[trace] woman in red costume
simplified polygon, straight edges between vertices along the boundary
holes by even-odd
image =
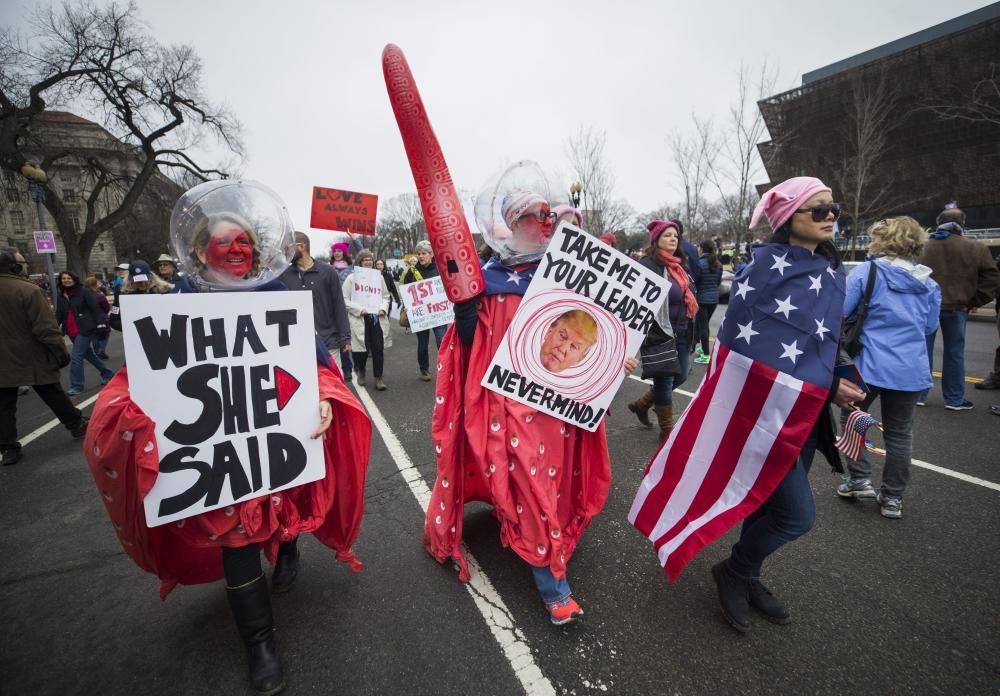
[[[160,577],[162,599],[178,584],[210,583],[225,577],[227,595],[239,633],[247,648],[250,680],[257,693],[276,694],[286,685],[274,643],[270,593],[288,591],[298,574],[297,536],[310,531],[356,571],[362,569],[351,550],[363,515],[363,490],[371,437],[370,420],[337,371],[331,368],[327,350],[317,347],[321,420],[313,438],[323,438],[327,472],[323,479],[160,526],[147,527],[142,501],[157,479],[159,462],[153,423],[129,397],[128,371],[123,368],[102,392],[95,406],[83,449],[122,547],[139,567]],[[291,220],[280,199],[267,188],[254,182],[224,181],[203,183],[183,194],[171,215],[171,249],[190,273],[174,289],[180,293],[285,290],[278,279],[293,253]],[[270,591],[260,564],[261,549],[275,567]]]
[[[519,305],[553,231],[549,189],[535,164],[519,162],[501,175],[496,186],[479,195],[476,221],[495,255],[483,264],[486,292],[474,300],[455,305],[456,320],[443,341],[438,360],[432,434],[438,458],[438,472],[425,522],[424,536],[426,548],[440,563],[452,558],[459,566],[461,580],[468,581],[468,567],[461,549],[464,504],[472,500],[490,503],[500,523],[501,543],[510,547],[528,564],[553,624],[560,625],[576,620],[584,613],[573,597],[567,578],[567,564],[584,530],[604,505],[610,485],[611,470],[603,422],[595,432],[589,432],[481,387],[480,383]],[[624,369],[630,373],[637,361],[628,357]]]

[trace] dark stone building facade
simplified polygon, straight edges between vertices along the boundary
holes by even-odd
[[[858,222],[845,216],[844,223],[858,231],[877,218],[895,214],[909,214],[926,226],[932,226],[937,213],[952,200],[967,212],[969,228],[1000,228],[1000,121],[945,119],[931,107],[967,103],[977,89],[979,97],[1000,109],[1000,94],[992,92],[1000,82],[1000,2],[981,9],[804,75],[801,87],[761,100],[758,104],[772,140],[758,145],[771,183],[803,174],[819,176],[834,187],[834,195],[850,210],[857,177],[845,173],[862,140],[858,135],[859,94],[871,95],[879,91],[891,101],[881,153],[867,178],[868,197],[882,196],[880,201],[864,201]]]

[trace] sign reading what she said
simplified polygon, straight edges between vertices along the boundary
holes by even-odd
[[[481,383],[486,388],[589,431],[595,431],[624,378],[624,359],[637,353],[670,289],[665,279],[575,226],[563,222],[557,229]]]
[[[308,437],[319,425],[319,395],[311,295],[297,292],[254,292],[252,302],[234,302],[234,293],[122,295],[123,336],[132,400],[154,421],[159,463],[159,476],[144,501],[147,524],[152,527],[320,479],[326,474],[322,440]]]

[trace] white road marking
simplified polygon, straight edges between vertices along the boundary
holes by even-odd
[[[911,461],[913,466],[919,467],[969,483],[1000,492],[1000,484],[939,466],[925,461],[914,458]],[[673,393],[692,398],[695,394],[681,389],[675,389]],[[629,377],[644,384],[651,384],[651,382],[646,381],[635,375]]]
[[[556,690],[534,661],[531,649],[522,631],[516,626],[513,616],[468,548],[463,544],[462,550],[467,560],[470,579],[465,586],[514,671],[515,676],[528,696],[555,696]],[[426,513],[431,495],[429,488],[382,414],[364,387],[358,387],[357,392],[400,472],[424,513]]]
[[[61,423],[58,419],[53,419],[30,433],[20,440],[22,448],[50,430]],[[94,395],[76,405],[77,408],[82,410],[94,402],[98,397],[100,393]]]

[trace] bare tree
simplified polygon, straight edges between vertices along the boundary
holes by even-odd
[[[635,209],[624,199],[620,198],[612,201],[606,205],[602,211],[602,231],[622,232],[626,231],[630,223],[634,219],[635,213]]]
[[[757,107],[757,102],[772,92],[776,81],[776,73],[765,62],[755,76],[746,65],[741,63],[738,75],[738,89],[736,99],[730,106],[728,119],[724,123],[720,131],[721,142],[718,154],[709,168],[709,178],[716,190],[721,205],[722,221],[721,237],[737,241],[749,236],[748,228],[752,211],[758,198],[753,182],[761,172],[762,164],[757,147],[758,143],[766,134],[766,128],[761,113]]]
[[[688,137],[675,132],[670,141],[671,150],[676,173],[684,191],[684,222],[692,238],[699,238],[705,234],[707,225],[704,216],[709,179],[719,152],[719,147],[710,119],[700,119],[697,115],[691,114],[695,132]]]
[[[417,242],[427,238],[426,227],[419,198],[416,193],[407,193],[391,198],[383,204],[377,224],[376,236],[364,240],[375,256],[383,258],[397,248],[401,249],[405,252],[412,251]]]
[[[864,221],[879,216],[901,204],[893,194],[894,180],[882,165],[889,146],[889,135],[900,123],[897,107],[897,96],[888,81],[884,70],[872,75],[861,74],[853,83],[846,109],[843,137],[845,144],[841,168],[834,172],[836,187],[843,196],[847,214],[854,228],[850,236],[852,257],[856,238]]]
[[[142,23],[135,5],[99,4],[91,0],[77,0],[35,12],[25,35],[8,28],[0,32],[0,168],[18,172],[31,158],[45,170],[59,164],[71,164],[83,169],[85,217],[80,221],[75,210],[50,183],[45,183],[45,204],[65,245],[69,268],[81,274],[86,271],[91,250],[99,235],[126,221],[151,179],[162,170],[183,170],[201,179],[227,176],[221,168],[199,165],[193,153],[209,137],[239,157],[243,154],[239,123],[229,111],[210,103],[201,90],[201,61],[190,46],[163,46],[152,38]],[[105,150],[46,141],[37,127],[40,113],[59,103],[71,105],[98,119],[113,137]]]
[[[976,82],[969,94],[958,94],[948,101],[931,101],[924,107],[945,120],[957,120],[978,123],[989,123],[1000,126],[1000,75],[998,75],[998,63],[990,62],[985,68],[983,79]]]
[[[581,125],[577,133],[568,140],[566,155],[574,176],[582,186],[582,206],[584,217],[584,228],[594,234],[599,234],[608,229],[615,229],[611,224],[623,224],[625,220],[621,218],[621,207],[615,205],[614,194],[615,179],[608,166],[604,152],[606,137],[604,132],[597,133],[592,128]]]

